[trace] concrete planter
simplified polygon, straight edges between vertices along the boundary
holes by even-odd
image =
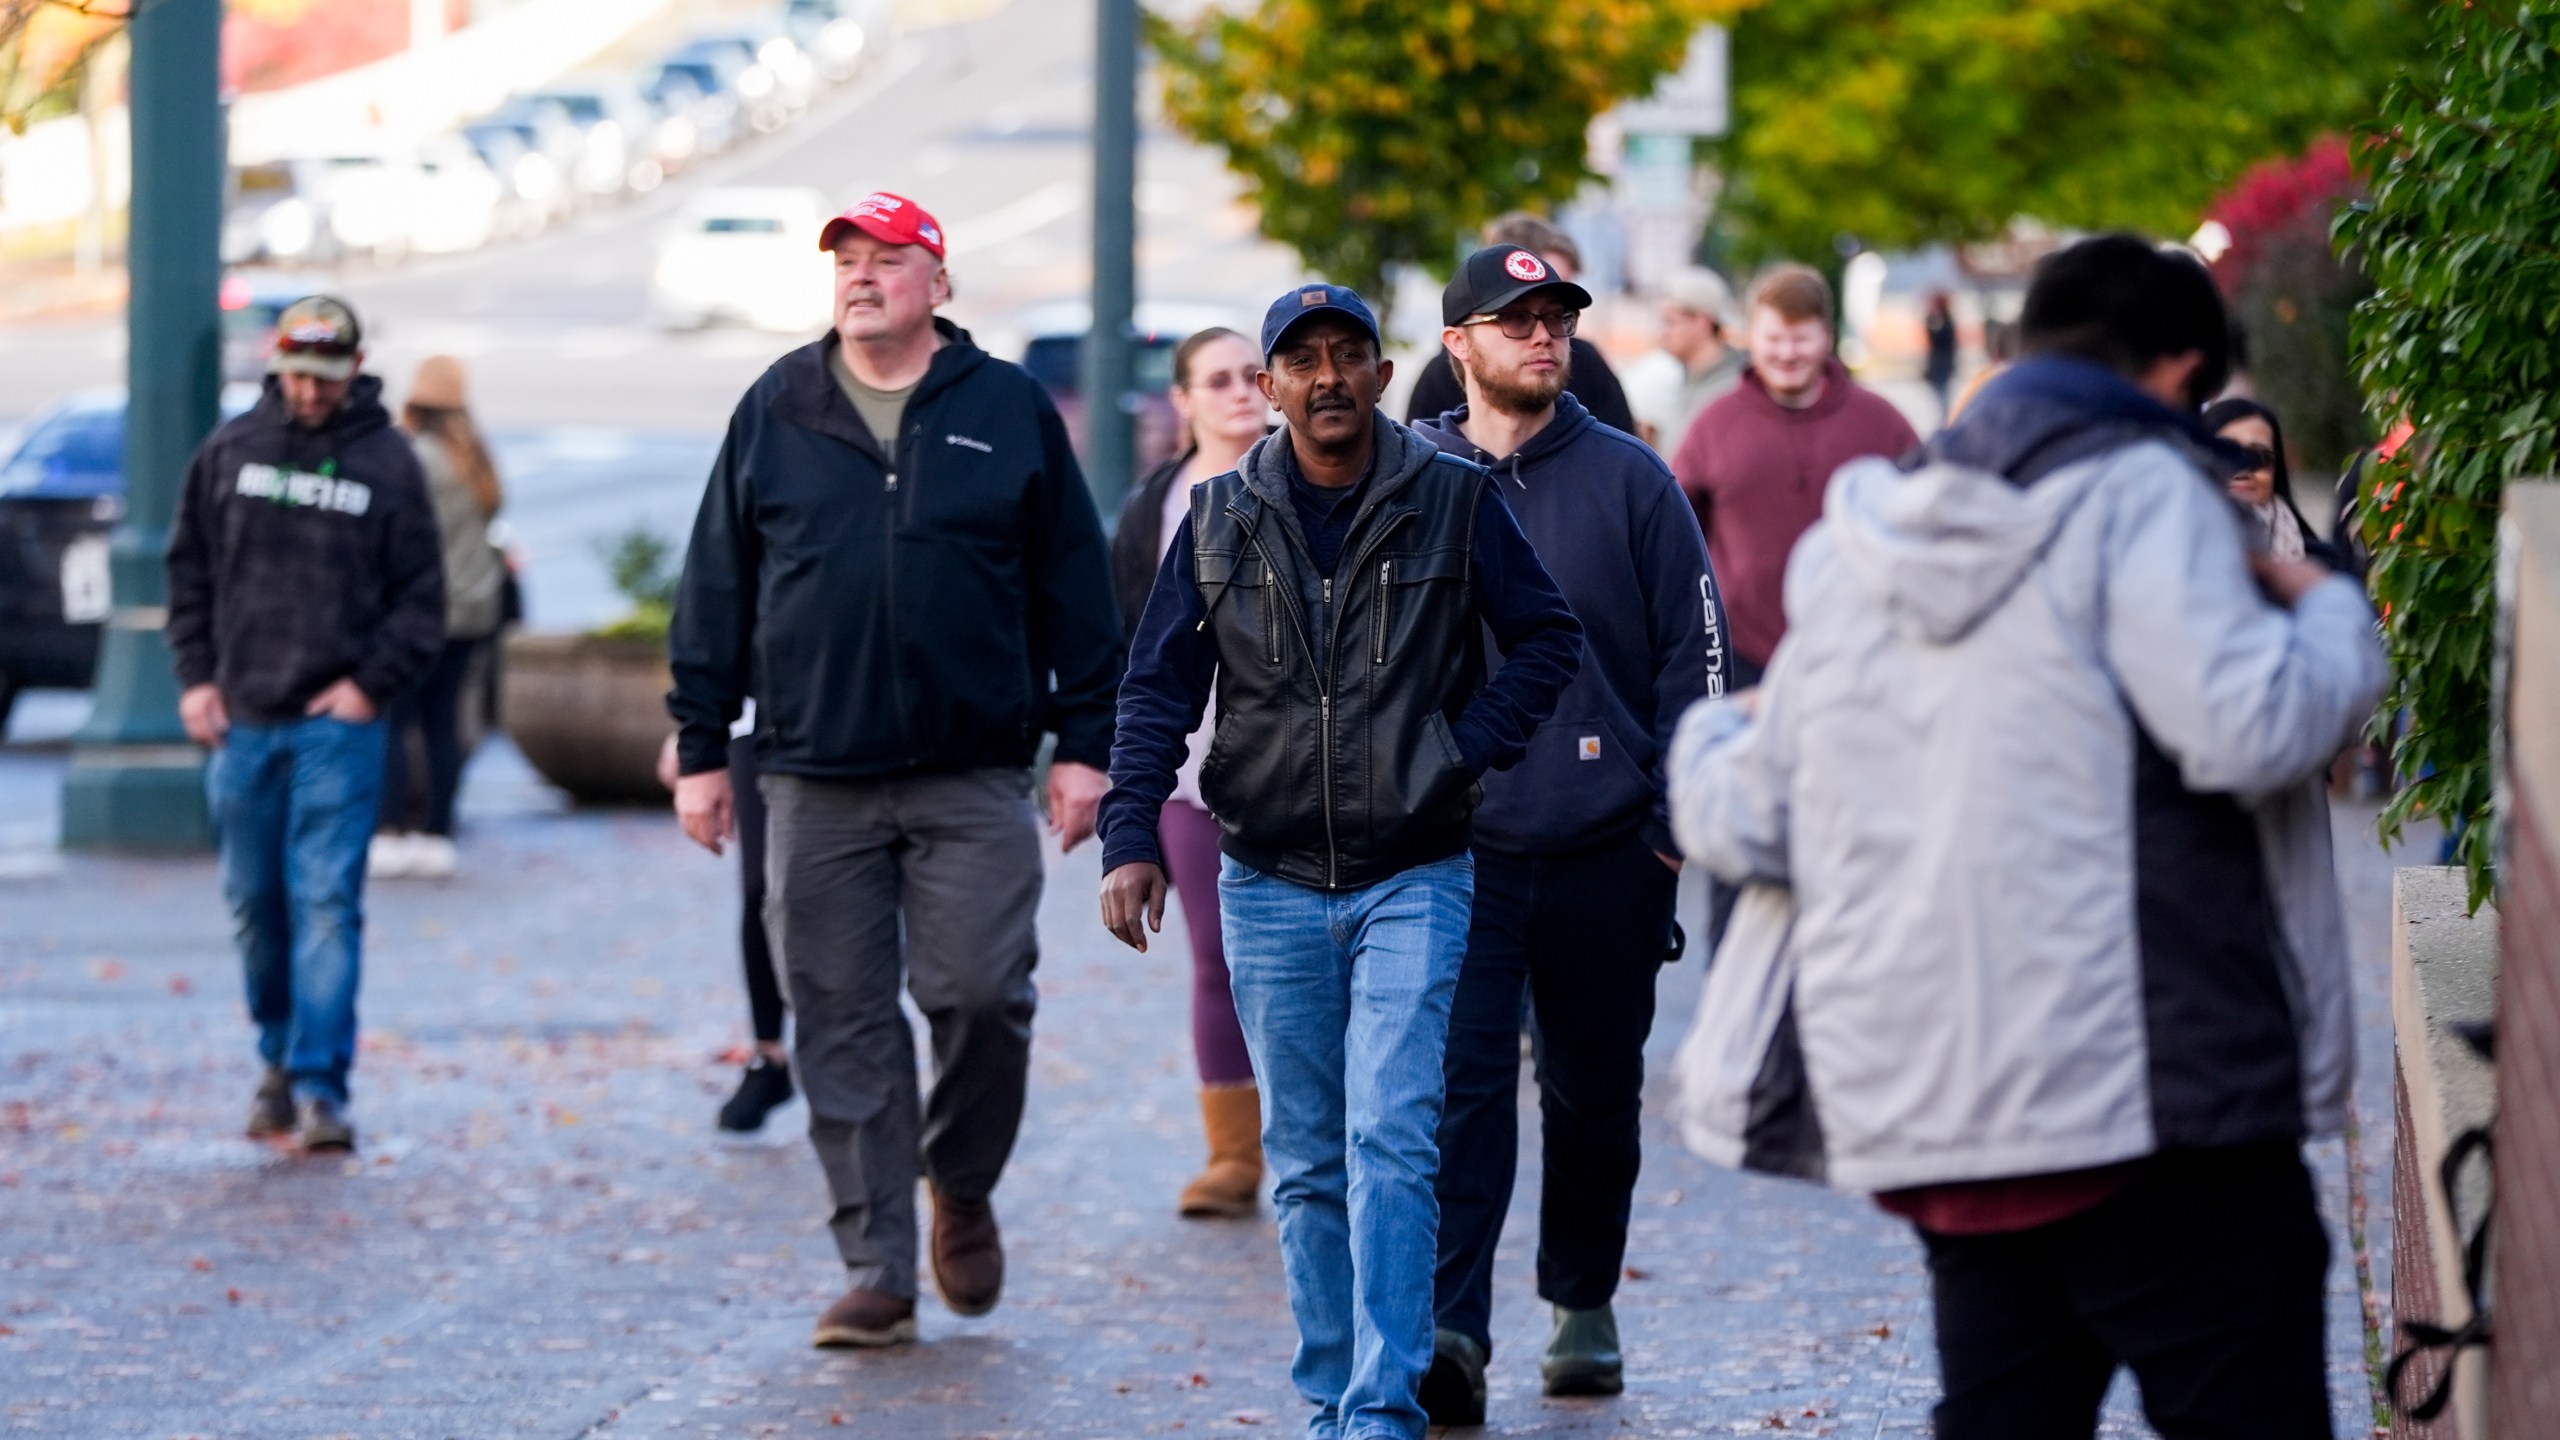
[[[530,765],[581,804],[666,804],[669,796],[656,777],[656,758],[672,726],[663,701],[671,683],[662,642],[568,634],[518,634],[508,639],[504,686],[506,729]]]

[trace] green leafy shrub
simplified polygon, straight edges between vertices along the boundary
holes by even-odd
[[[2361,382],[2378,421],[2414,426],[2414,439],[2365,473],[2361,535],[2375,556],[2371,580],[2397,676],[2385,704],[2408,717],[2394,759],[2410,782],[2382,816],[2386,839],[2421,813],[2461,829],[2457,854],[2469,871],[2474,906],[2491,892],[2491,697],[2496,539],[2504,483],[2560,471],[2560,50],[2560,4],[2433,4],[2427,50],[2390,90],[2361,154],[2373,197],[2340,217],[2338,240],[2355,251],[2377,289],[2357,310],[2353,332]]]
[[[634,528],[611,540],[598,542],[597,551],[617,592],[631,603],[627,615],[592,632],[601,637],[664,641],[667,636],[679,578],[671,543],[647,529]]]

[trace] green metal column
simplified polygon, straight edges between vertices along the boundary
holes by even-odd
[[[1098,0],[1095,78],[1092,305],[1093,318],[1086,349],[1084,379],[1087,478],[1105,517],[1113,516],[1134,478],[1134,416],[1137,404],[1133,341],[1136,148],[1136,77],[1138,54],[1138,0]]]
[[[129,29],[132,180],[128,233],[129,414],[125,455],[127,512],[112,541],[112,609],[99,658],[94,716],[78,734],[61,802],[66,849],[200,850],[210,843],[200,755],[177,721],[175,680],[163,633],[166,599],[163,555],[187,462],[217,421],[221,378],[219,232],[225,168],[224,120],[218,96],[222,0],[154,0],[134,7]]]

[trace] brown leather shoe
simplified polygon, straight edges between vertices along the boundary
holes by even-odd
[[[935,1189],[932,1193],[934,1211],[929,1245],[933,1277],[944,1302],[956,1315],[971,1316],[985,1315],[998,1304],[1003,1282],[1003,1257],[1000,1235],[990,1202],[983,1200],[967,1201],[950,1197]]]
[[[834,1303],[821,1315],[812,1338],[813,1346],[824,1348],[845,1347],[877,1348],[912,1343],[917,1339],[914,1300],[856,1287]]]

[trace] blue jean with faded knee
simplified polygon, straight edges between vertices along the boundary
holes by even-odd
[[[206,767],[207,794],[220,855],[221,881],[244,966],[248,1005],[264,1063],[289,1073],[297,1097],[344,1101],[356,1046],[356,997],[361,973],[362,901],[368,843],[375,827],[384,773],[384,726],[379,722],[351,723],[323,716],[277,725],[233,724]]]
[[[1238,1013],[1261,1086],[1265,1153],[1276,1179],[1274,1194],[1287,1287],[1300,1337],[1291,1374],[1300,1393],[1317,1407],[1308,1432],[1316,1440],[1420,1440],[1427,1424],[1416,1393],[1432,1354],[1432,1286],[1438,1219],[1434,1188],[1448,1018],[1468,935],[1473,889],[1473,860],[1464,855],[1415,867],[1364,889],[1330,893],[1303,887],[1225,859],[1219,885],[1224,943]]]

